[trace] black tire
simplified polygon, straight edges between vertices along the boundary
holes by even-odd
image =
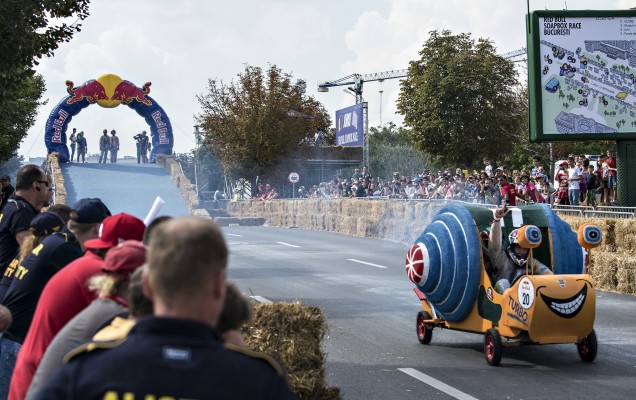
[[[424,311],[420,311],[417,315],[416,326],[416,330],[419,342],[422,344],[429,344],[432,338],[433,325],[424,323],[425,320],[431,320],[431,315]]]
[[[598,346],[596,333],[593,329],[592,332],[576,344],[579,355],[584,362],[591,362],[595,360],[597,354]]]
[[[502,355],[502,347],[501,338],[499,332],[495,329],[490,328],[486,332],[484,338],[484,355],[487,362],[490,366],[498,366],[500,363]]]

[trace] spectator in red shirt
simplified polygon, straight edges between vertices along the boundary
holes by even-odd
[[[509,179],[504,175],[499,180],[500,188],[502,199],[502,205],[511,206],[513,207],[516,206],[516,200],[517,194],[515,188],[510,183]]]

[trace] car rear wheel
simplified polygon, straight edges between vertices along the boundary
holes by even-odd
[[[592,332],[576,344],[579,355],[584,362],[592,362],[596,358],[598,346],[596,334],[593,329]]]
[[[501,338],[499,332],[495,329],[490,328],[486,332],[484,338],[484,353],[487,363],[491,366],[496,366],[500,364],[502,353],[502,347]]]
[[[430,320],[431,318],[430,313],[423,311],[417,313],[416,328],[418,339],[421,344],[429,344],[432,338],[433,325],[425,323],[425,320]]]

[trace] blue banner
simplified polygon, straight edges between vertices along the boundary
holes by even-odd
[[[362,103],[336,111],[336,126],[335,130],[336,140],[336,145],[340,146],[363,147],[363,104]]]

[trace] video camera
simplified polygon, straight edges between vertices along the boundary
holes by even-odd
[[[133,136],[133,137],[137,142],[141,141],[143,134],[141,133],[138,134]]]

